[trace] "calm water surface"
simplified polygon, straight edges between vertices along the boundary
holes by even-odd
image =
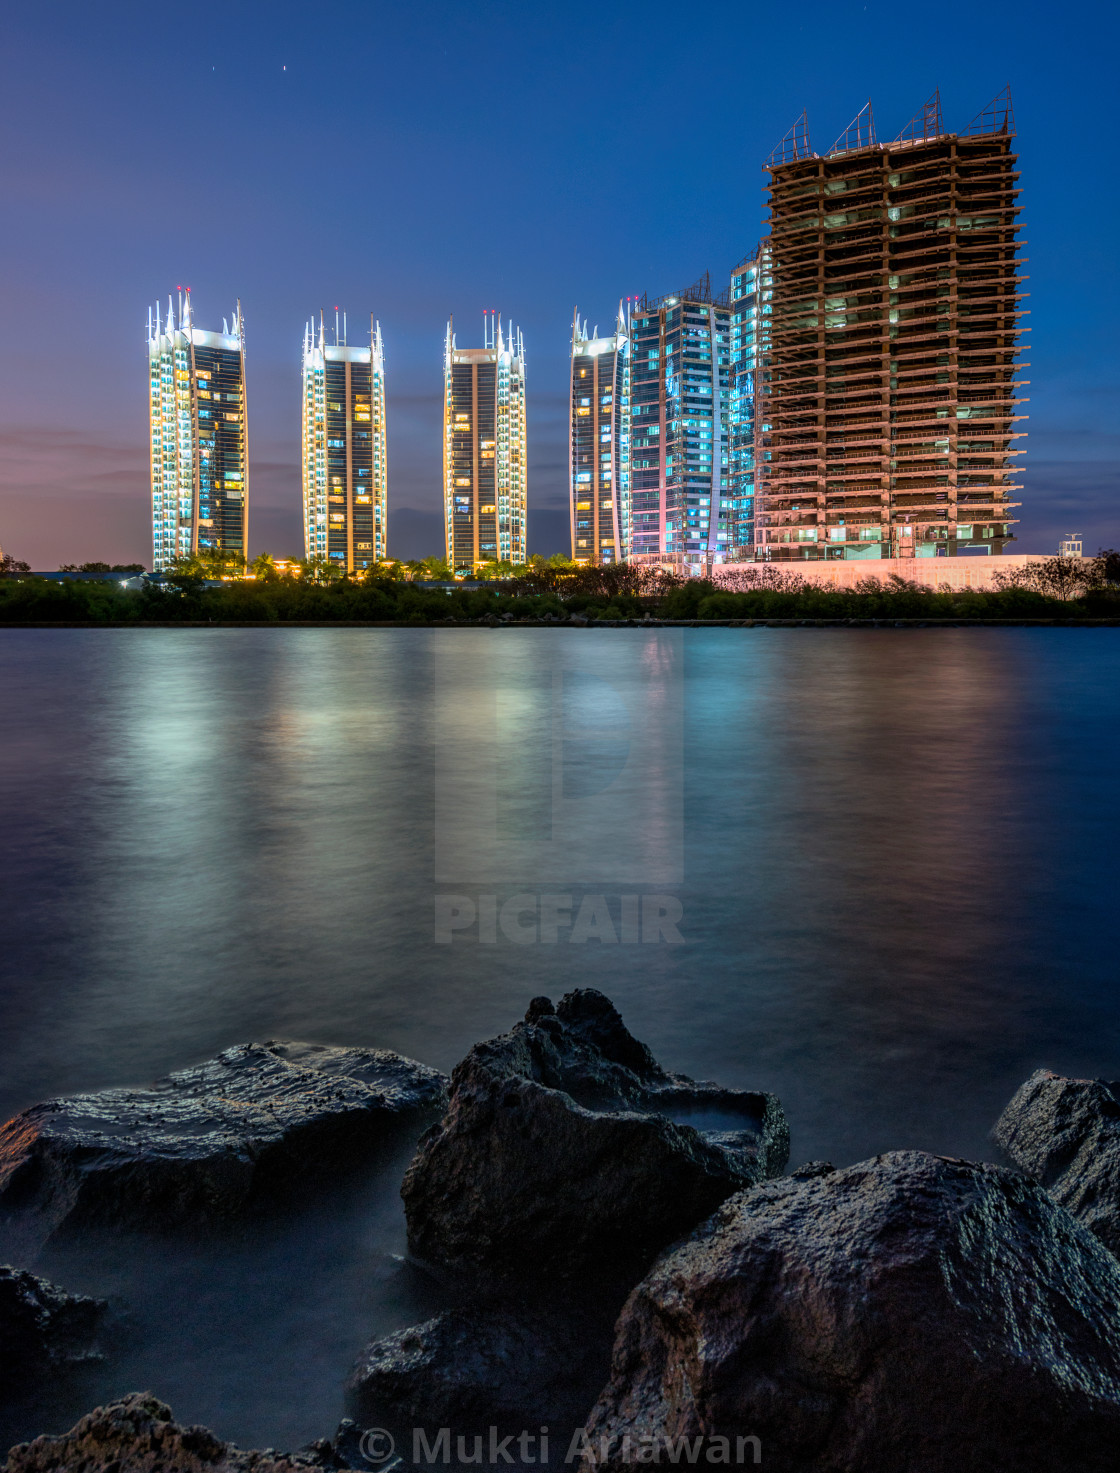
[[[61,1092],[143,1082],[237,1042],[276,1036],[389,1047],[449,1069],[475,1039],[507,1028],[534,994],[588,984],[604,989],[665,1064],[695,1075],[778,1092],[791,1119],[794,1161],[823,1156],[840,1163],[902,1146],[988,1157],[987,1131],[1010,1091],[1039,1064],[1078,1074],[1120,1075],[1120,1002],[1117,997],[1120,639],[1116,630],[298,630],[0,631],[0,899],[3,917],[0,1112]],[[398,1259],[404,1239],[394,1162],[376,1179],[249,1244],[203,1245],[177,1255],[119,1242],[55,1250],[39,1264],[69,1287],[119,1295],[133,1317],[127,1346],[85,1381],[0,1417],[0,1433],[11,1438],[64,1427],[100,1398],[145,1386],[243,1445],[292,1445],[330,1431],[343,1409],[340,1382],[363,1341],[431,1310]],[[502,900],[520,891],[605,896],[618,930],[620,893],[667,893],[680,898],[682,944],[522,943],[465,932],[450,946],[434,941],[434,897],[447,891]],[[439,847],[478,815],[481,872],[464,875]],[[540,836],[567,844],[569,872],[549,870]]]

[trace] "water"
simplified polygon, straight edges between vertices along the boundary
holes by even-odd
[[[473,1040],[507,1028],[534,994],[600,986],[665,1064],[700,1077],[778,1092],[791,1120],[794,1162],[824,1157],[840,1164],[900,1146],[987,1158],[989,1126],[1016,1085],[1040,1064],[1080,1075],[1120,1076],[1116,925],[1120,642],[1114,630],[278,630],[0,630],[0,893],[3,919],[0,1108],[5,1116],[51,1094],[145,1081],[243,1040],[276,1037],[387,1046],[449,1070]],[[128,1341],[112,1362],[0,1417],[0,1441],[63,1428],[104,1397],[146,1387],[243,1446],[291,1446],[329,1432],[344,1409],[340,1383],[364,1340],[431,1312],[423,1289],[394,1256],[404,1249],[397,1163],[256,1239],[163,1248],[92,1242],[48,1253],[39,1266],[68,1287],[121,1296],[133,1315]],[[620,895],[679,897],[681,943],[543,942],[479,941],[485,910],[517,893],[604,897],[613,934],[627,932]],[[470,900],[482,918],[448,945],[434,941],[434,897],[451,892]]]

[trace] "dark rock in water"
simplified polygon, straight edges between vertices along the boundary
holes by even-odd
[[[395,1134],[397,1127],[416,1126],[446,1103],[446,1078],[436,1070],[384,1050],[332,1048],[291,1042],[239,1045],[200,1065],[171,1074],[146,1090],[114,1089],[36,1104],[0,1128],[0,1243],[9,1244],[12,1257],[28,1257],[58,1230],[94,1226],[170,1230],[228,1220],[279,1195],[294,1195],[314,1177],[335,1173]]]
[[[284,1454],[273,1451],[242,1451],[200,1426],[183,1427],[173,1421],[170,1408],[149,1393],[134,1393],[89,1413],[63,1436],[42,1436],[10,1449],[5,1473],[145,1473],[293,1473],[306,1468],[337,1468],[349,1466],[337,1460],[331,1444],[325,1440],[299,1453]]]
[[[455,1308],[371,1344],[358,1360],[347,1386],[356,1414],[365,1424],[396,1429],[410,1438],[413,1427],[437,1429],[444,1425],[465,1433],[485,1432],[491,1427],[538,1432],[540,1425],[581,1426],[609,1372],[613,1314],[598,1316],[492,1304]]]
[[[475,1046],[453,1072],[450,1103],[443,1120],[424,1135],[402,1186],[412,1253],[434,1264],[470,1266],[497,1275],[578,1272],[615,1266],[640,1272],[657,1251],[687,1231],[736,1190],[782,1171],[789,1156],[788,1125],[774,1095],[723,1088],[666,1072],[628,1031],[609,999],[593,989],[566,994],[553,1013],[547,999],[534,999],[527,1019],[506,1034]]]
[[[700,1439],[700,1462],[720,1436],[730,1438],[730,1462],[755,1462],[777,1473],[1099,1473],[1115,1469],[1120,1441],[1120,1265],[1089,1232],[1034,1183],[1011,1171],[909,1151],[893,1153],[812,1179],[770,1181],[731,1199],[687,1240],[665,1254],[633,1292],[619,1320],[611,1376],[586,1429],[589,1449],[619,1469],[655,1448],[666,1463],[666,1438],[680,1458],[681,1439]]]
[[[1080,1219],[1114,1254],[1120,1253],[1120,1083],[1066,1078],[1041,1069],[1021,1086],[994,1126],[993,1137],[1011,1160],[1047,1188],[1052,1197]]]
[[[102,1358],[96,1339],[108,1306],[105,1301],[82,1295],[72,1295],[32,1273],[0,1265],[0,1388],[8,1387],[20,1381]]]

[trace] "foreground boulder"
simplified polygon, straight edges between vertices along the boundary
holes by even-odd
[[[775,1096],[700,1083],[662,1070],[646,1047],[631,1036],[608,998],[593,989],[569,992],[555,1009],[547,999],[534,999],[525,1020],[506,1034],[475,1046],[453,1072],[450,1103],[443,1120],[424,1136],[402,1186],[411,1251],[423,1260],[442,1265],[466,1265],[501,1275],[645,1266],[657,1251],[696,1224],[736,1190],[782,1171],[789,1156],[788,1126]]]
[[[1040,1069],[1017,1091],[993,1129],[993,1138],[1015,1164],[1045,1186],[1052,1197],[1080,1219],[1112,1252],[1120,1256],[1120,1083],[1066,1078]]]
[[[0,1127],[0,1239],[14,1256],[27,1257],[59,1230],[94,1226],[162,1230],[228,1220],[280,1194],[292,1194],[316,1173],[336,1172],[407,1125],[415,1128],[446,1101],[446,1078],[437,1071],[388,1051],[273,1042],[232,1047],[206,1063],[171,1074],[146,1090],[114,1089],[39,1103]]]
[[[20,1381],[101,1358],[97,1338],[108,1303],[83,1295],[73,1295],[28,1272],[0,1265],[0,1388],[6,1388]]]
[[[699,1462],[720,1460],[719,1438],[729,1438],[730,1460],[795,1473],[1014,1473],[1064,1469],[1087,1473],[1115,1469],[1120,1438],[1120,1265],[1089,1233],[1035,1184],[1010,1170],[900,1151],[814,1178],[766,1183],[731,1199],[687,1241],[665,1254],[633,1292],[619,1320],[611,1377],[587,1428],[586,1460],[621,1467],[649,1452],[698,1448]]]
[[[512,1430],[581,1425],[609,1372],[613,1314],[573,1313],[562,1310],[489,1303],[446,1310],[423,1324],[397,1332],[365,1348],[346,1386],[356,1415],[362,1423],[393,1429],[401,1447],[413,1428],[451,1426],[457,1432],[484,1433],[492,1426]]]
[[[291,1473],[310,1467],[335,1468],[348,1466],[336,1460],[331,1444],[325,1441],[297,1454],[278,1454],[274,1450],[244,1451],[222,1441],[203,1426],[183,1427],[173,1421],[171,1409],[149,1393],[134,1393],[86,1415],[65,1435],[40,1437],[10,1449],[5,1473],[156,1473]]]

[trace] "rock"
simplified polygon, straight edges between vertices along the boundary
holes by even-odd
[[[459,1432],[486,1432],[491,1426],[536,1432],[540,1425],[572,1426],[581,1424],[609,1373],[612,1315],[575,1314],[499,1304],[481,1304],[446,1310],[420,1325],[403,1330],[369,1345],[356,1363],[347,1387],[356,1413],[366,1424],[395,1429],[410,1439],[412,1427],[438,1428],[447,1425]]]
[[[666,1439],[701,1439],[701,1463],[718,1435],[731,1438],[729,1462],[756,1462],[777,1473],[1047,1473],[1057,1468],[1094,1473],[1115,1469],[1120,1438],[1120,1266],[1091,1234],[1036,1184],[1008,1170],[905,1150],[814,1178],[768,1182],[734,1197],[686,1241],[665,1254],[632,1293],[618,1323],[611,1378],[589,1420],[587,1449],[618,1468],[655,1446],[666,1461]]]
[[[415,1127],[446,1102],[446,1079],[440,1072],[385,1050],[336,1048],[276,1041],[232,1047],[203,1064],[174,1073],[145,1090],[117,1089],[57,1099],[33,1106],[0,1128],[0,1239],[14,1256],[26,1258],[60,1230],[94,1226],[164,1230],[227,1221],[278,1196],[295,1194],[315,1176],[335,1173],[406,1126]]]
[[[98,1332],[108,1307],[107,1302],[82,1295],[72,1295],[32,1273],[0,1265],[0,1387],[7,1387],[15,1382],[102,1358],[97,1343]]]
[[[794,1180],[806,1180],[830,1174],[836,1169],[830,1161],[808,1161],[787,1174]]]
[[[996,1123],[992,1136],[1013,1162],[1046,1187],[1052,1197],[1080,1219],[1112,1252],[1120,1256],[1120,1083],[1066,1078],[1040,1069],[1019,1089]]]
[[[525,1021],[506,1034],[475,1046],[453,1072],[449,1107],[442,1121],[424,1135],[402,1185],[411,1251],[422,1260],[502,1276],[622,1270],[635,1277],[659,1250],[699,1222],[734,1191],[783,1170],[789,1154],[788,1126],[775,1096],[700,1083],[661,1069],[646,1046],[631,1036],[611,1002],[594,989],[569,992],[554,1011],[547,999],[535,998]]]
[[[292,1473],[305,1468],[340,1468],[348,1465],[337,1460],[329,1442],[323,1441],[302,1452],[291,1454],[242,1450],[223,1442],[204,1426],[183,1427],[173,1421],[170,1408],[149,1393],[132,1393],[83,1417],[68,1433],[58,1437],[42,1436],[10,1449],[5,1473],[135,1473]]]

